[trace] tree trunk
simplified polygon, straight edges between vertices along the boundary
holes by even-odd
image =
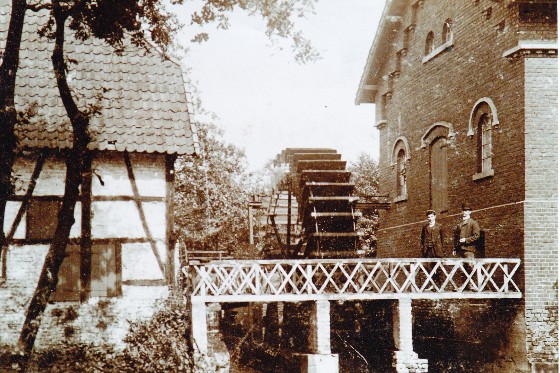
[[[27,6],[26,0],[13,0],[12,3],[10,21],[2,63],[0,67],[0,228],[0,255],[1,259],[0,277],[6,277],[6,264],[5,257],[8,245],[3,227],[4,227],[5,211],[7,201],[13,190],[13,186],[11,178],[15,155],[16,139],[14,131],[17,118],[14,102],[14,96],[17,72],[19,61],[19,54],[24,22],[25,13]]]
[[[51,294],[56,288],[59,270],[64,258],[71,228],[74,223],[74,212],[76,203],[79,198],[85,161],[88,154],[87,146],[89,142],[88,128],[89,124],[89,116],[79,110],[68,85],[64,57],[65,22],[68,16],[66,11],[62,9],[59,3],[55,1],[54,6],[55,30],[55,44],[52,57],[52,61],[60,96],[72,125],[73,133],[73,147],[68,151],[66,161],[66,179],[63,200],[57,218],[57,227],[43,266],[36,289],[28,307],[25,321],[20,336],[18,345],[22,358],[20,365],[20,371],[24,371],[27,367],[38,331],[41,323],[41,319]]]

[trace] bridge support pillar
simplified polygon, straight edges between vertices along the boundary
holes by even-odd
[[[310,318],[310,332],[308,340],[310,353],[302,356],[301,367],[301,371],[305,373],[338,373],[339,359],[338,354],[331,354],[330,333],[330,305],[329,301],[317,301],[312,303]]]
[[[417,354],[413,350],[412,327],[412,303],[411,299],[400,299],[394,304],[393,315],[393,334],[396,350],[393,356],[393,366],[398,373],[419,372],[428,372],[428,359],[419,359]]]
[[[206,313],[206,305],[204,301],[192,300],[191,306],[192,308],[191,319],[192,317],[192,334],[194,349],[199,351],[198,352],[204,355],[208,354],[208,329]]]
[[[211,303],[207,305],[204,301],[193,300],[191,304],[191,314],[192,322],[191,329],[193,341],[195,366],[194,373],[201,373],[209,371],[222,372],[229,372],[230,356],[221,336],[219,329],[219,323],[221,308],[218,303]]]

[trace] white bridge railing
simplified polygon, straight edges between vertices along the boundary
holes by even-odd
[[[418,299],[473,298],[521,298],[522,294],[515,277],[516,273],[520,266],[520,259],[495,259],[353,259],[277,260],[236,260],[218,261],[187,266],[182,269],[190,284],[191,296],[199,301],[212,302],[252,302],[336,300],[397,299],[405,298]]]

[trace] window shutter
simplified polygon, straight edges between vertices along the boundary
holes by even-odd
[[[117,281],[116,270],[115,249],[115,245],[111,244],[94,244],[92,247],[92,257],[91,292],[91,297],[111,297],[117,295]]]
[[[79,245],[68,245],[66,249],[66,256],[63,261],[59,271],[57,288],[55,292],[51,294],[50,301],[80,301],[80,249]]]

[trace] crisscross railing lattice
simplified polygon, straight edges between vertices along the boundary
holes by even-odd
[[[258,261],[240,260],[218,261],[184,267],[183,272],[191,282],[192,296],[201,298],[209,302],[294,301],[319,300],[323,299],[334,300],[421,298],[441,299],[446,298],[521,298],[521,291],[516,282],[515,276],[520,266],[520,259],[361,259],[263,260]]]

